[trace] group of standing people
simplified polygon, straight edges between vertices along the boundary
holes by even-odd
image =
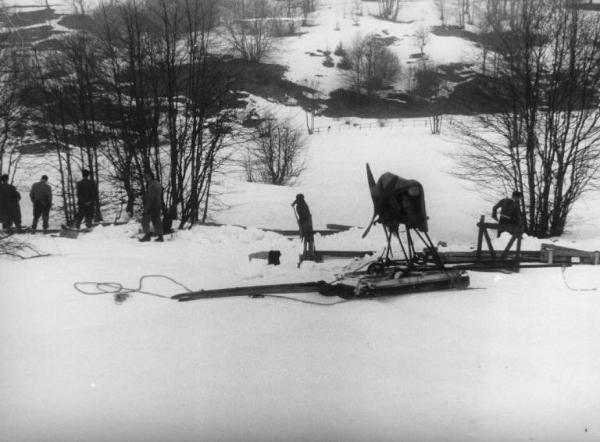
[[[9,175],[5,174],[0,177],[0,221],[4,230],[13,232],[13,227],[18,232],[23,230],[20,206],[21,195],[14,185],[9,184]],[[42,220],[42,227],[45,232],[49,226],[49,216],[53,201],[52,189],[48,182],[48,175],[42,175],[40,180],[32,185],[29,194],[33,207],[33,217],[31,230],[36,232],[40,217]],[[96,198],[96,186],[90,178],[89,170],[82,170],[82,178],[76,185],[78,209],[75,219],[75,227],[79,228],[84,218],[87,228],[92,226],[94,202]]]
[[[22,231],[22,220],[20,206],[21,195],[14,185],[9,184],[9,175],[5,174],[0,177],[0,220],[2,223],[2,228],[7,231],[13,231],[13,225],[17,232]],[[33,206],[33,219],[31,229],[35,232],[40,218],[42,218],[42,226],[44,230],[48,230],[49,220],[49,213],[52,206],[52,190],[49,184],[47,175],[42,175],[40,181],[33,184],[29,193]]]
[[[21,195],[14,185],[9,183],[9,175],[3,174],[0,178],[0,220],[2,223],[2,228],[7,231],[12,231],[14,227],[18,231],[22,231],[22,220],[20,206]],[[43,229],[47,231],[49,220],[49,212],[52,205],[52,191],[50,185],[47,183],[48,179],[47,175],[43,175],[40,181],[33,184],[29,194],[31,200],[33,204],[33,215],[32,230],[35,231],[41,216],[43,223]]]
[[[143,198],[143,214],[142,225],[144,236],[138,241],[145,242],[151,240],[150,224],[152,224],[154,232],[157,237],[154,241],[163,242],[162,201],[162,186],[150,171],[145,174],[147,189]],[[0,222],[4,230],[12,232],[13,225],[17,231],[22,231],[22,223],[20,205],[21,195],[14,185],[10,184],[8,174],[3,174],[0,178]],[[78,208],[75,218],[75,227],[79,229],[83,220],[88,228],[92,226],[97,190],[88,170],[82,170],[82,178],[76,185]],[[42,218],[42,226],[45,232],[49,227],[49,213],[52,206],[52,190],[49,184],[47,175],[42,175],[40,181],[33,184],[29,193],[30,198],[33,204],[33,219],[31,228],[35,233],[40,218]],[[492,216],[499,224],[498,236],[512,226],[522,227],[523,223],[520,207],[520,203],[523,197],[521,192],[515,191],[510,198],[505,198],[499,201],[492,209]],[[300,235],[303,241],[303,252],[306,256],[315,254],[314,237],[311,214],[303,194],[298,194],[292,204],[294,208],[299,227]]]
[[[162,187],[160,183],[151,172],[147,172],[145,176],[147,185],[146,191],[143,197],[143,215],[142,224],[144,235],[139,241],[145,242],[150,240],[151,223],[156,237],[155,241],[163,242],[162,199]],[[0,177],[0,222],[5,231],[23,231],[20,205],[21,195],[14,185],[9,184],[9,175],[5,174]],[[72,227],[79,229],[84,220],[87,228],[91,228],[94,215],[94,209],[97,198],[97,189],[89,170],[83,169],[82,174],[82,179],[76,183],[77,211]],[[33,218],[31,230],[35,232],[41,217],[43,230],[47,231],[49,224],[49,216],[52,205],[52,190],[49,184],[47,175],[42,175],[40,181],[33,184],[29,193],[33,206]]]

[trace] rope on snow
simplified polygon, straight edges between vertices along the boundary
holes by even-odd
[[[142,290],[144,280],[150,278],[161,278],[166,279],[181,287],[187,291],[192,292],[191,290],[181,283],[172,278],[165,275],[155,274],[157,275],[145,275],[140,277],[138,285],[136,288],[126,288],[121,283],[115,282],[75,282],[73,285],[76,290],[85,295],[101,295],[110,294],[114,295],[115,301],[118,305],[123,302],[133,293],[139,293],[169,299],[172,297],[161,294]],[[92,286],[92,289],[86,289],[86,287]]]
[[[194,292],[178,281],[166,275],[155,274],[151,275],[143,275],[139,280],[137,288],[126,288],[121,283],[115,282],[76,282],[72,285],[77,291],[83,294],[92,296],[97,295],[104,295],[109,294],[114,296],[115,303],[121,304],[133,293],[139,293],[167,299],[171,299],[171,297],[163,294],[142,290],[144,280],[150,278],[163,278],[168,280],[181,287],[189,293]],[[352,299],[343,300],[331,303],[324,303],[313,301],[305,300],[288,296],[276,295],[268,295],[255,296],[252,298],[270,298],[281,299],[308,304],[323,306],[330,306],[348,302]]]
[[[572,288],[568,283],[566,279],[566,275],[565,275],[567,267],[563,265],[562,267],[561,265],[561,270],[562,278],[564,282],[566,287],[570,290],[575,291],[596,291],[597,289],[596,287],[592,288]]]

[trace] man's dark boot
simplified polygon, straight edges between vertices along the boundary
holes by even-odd
[[[158,235],[158,236],[155,240],[155,242],[164,242],[163,235]]]
[[[150,241],[151,236],[149,235],[151,234],[146,234],[141,238],[138,240],[141,242],[145,242]]]

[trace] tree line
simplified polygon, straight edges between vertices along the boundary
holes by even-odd
[[[215,178],[234,150],[230,148],[235,143],[252,141],[257,148],[253,155],[263,162],[255,166],[261,179],[281,184],[298,172],[286,152],[285,161],[278,161],[277,155],[265,155],[265,137],[271,137],[277,149],[290,150],[295,156],[299,139],[287,122],[279,122],[271,117],[265,118],[254,135],[245,133],[239,123],[239,105],[236,87],[243,66],[234,64],[225,47],[223,35],[215,30],[225,23],[229,31],[224,37],[231,42],[245,31],[248,22],[262,6],[263,15],[270,7],[287,8],[290,14],[300,14],[315,6],[311,1],[294,2],[241,1],[241,7],[222,0],[125,0],[106,2],[78,17],[85,27],[50,42],[52,47],[3,45],[2,66],[0,149],[0,169],[14,175],[17,168],[19,136],[33,135],[44,141],[57,156],[61,206],[66,223],[71,223],[76,212],[75,184],[82,169],[91,170],[95,183],[110,182],[110,188],[117,189],[126,211],[133,216],[146,185],[144,177],[148,170],[163,183],[164,191],[164,213],[179,220],[180,226],[206,221]],[[102,194],[98,192],[96,219],[101,220]],[[231,48],[243,56],[248,48],[232,44]],[[288,147],[281,134],[285,134],[294,145]]]
[[[414,72],[414,93],[430,103],[432,132],[439,133],[441,122],[440,110],[449,105],[461,105],[461,110],[472,117],[455,124],[463,133],[464,146],[458,158],[457,176],[477,184],[479,190],[495,198],[499,192],[510,194],[516,190],[523,194],[521,211],[525,214],[524,227],[529,234],[538,237],[558,236],[564,233],[568,217],[575,203],[588,191],[600,188],[600,112],[599,108],[600,68],[600,14],[583,10],[580,5],[585,1],[570,0],[434,0],[442,29],[473,39],[481,49],[480,64],[466,86],[458,88],[464,96],[452,95],[452,89],[460,84],[448,87],[439,69],[422,58]],[[378,14],[382,19],[395,21],[410,2],[395,0],[377,0]],[[428,29],[418,28],[415,35],[423,55],[428,38]],[[445,100],[450,94],[454,101]]]
[[[19,155],[15,146],[32,132],[54,149],[59,166],[62,206],[67,223],[75,217],[74,185],[80,170],[91,169],[95,182],[107,181],[121,194],[126,212],[134,214],[139,195],[145,191],[144,173],[150,171],[161,180],[165,189],[164,211],[178,217],[180,226],[206,220],[215,178],[240,142],[255,149],[238,149],[247,178],[281,184],[302,171],[302,163],[292,160],[302,152],[303,141],[296,129],[268,114],[258,119],[255,132],[249,133],[239,123],[236,87],[244,67],[233,63],[231,54],[252,63],[262,60],[275,36],[296,32],[295,26],[304,23],[317,5],[309,0],[111,0],[80,16],[87,26],[51,42],[49,47],[4,44],[0,61],[0,170],[14,177]],[[574,203],[598,184],[600,163],[598,93],[600,77],[600,15],[578,10],[572,0],[490,0],[482,1],[436,1],[443,25],[452,4],[463,25],[472,21],[479,29],[477,44],[482,48],[481,63],[467,90],[469,101],[485,104],[485,112],[473,112],[470,124],[461,126],[466,146],[458,158],[459,176],[477,183],[484,192],[522,192],[527,233],[542,237],[562,234]],[[338,46],[335,53],[342,58],[349,88],[356,94],[373,94],[393,83],[400,73],[400,63],[385,37],[373,34],[357,37],[347,49]],[[433,127],[438,134],[441,123],[440,109],[435,106],[441,94],[452,95],[452,88],[440,85],[440,74],[433,70],[419,69],[415,91],[432,102]],[[379,12],[392,11],[389,20],[394,20],[401,6],[399,2],[379,2]],[[318,106],[311,107],[306,126],[310,132]]]
[[[572,206],[587,192],[598,187],[600,176],[600,114],[599,110],[600,66],[600,15],[579,10],[572,0],[514,0],[501,2],[488,2],[483,17],[484,41],[493,57],[493,68],[483,69],[477,79],[476,96],[487,103],[489,111],[473,116],[478,124],[461,126],[468,148],[464,149],[459,160],[461,167],[459,175],[476,183],[483,190],[517,190],[523,193],[522,210],[526,215],[525,226],[529,234],[539,237],[557,236],[563,234]]]

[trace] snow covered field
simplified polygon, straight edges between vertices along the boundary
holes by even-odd
[[[74,289],[74,282],[113,281],[134,289],[143,275],[163,274],[193,289],[327,279],[349,262],[310,263],[296,267],[300,244],[273,233],[235,227],[200,227],[177,233],[166,244],[136,242],[137,223],[97,229],[77,240],[27,235],[21,237],[49,256],[24,261],[1,259],[0,268],[2,281],[0,343],[1,439],[7,441],[336,440],[598,440],[600,429],[600,358],[599,291],[574,291],[600,287],[600,271],[591,265],[568,268],[564,276],[559,268],[524,271],[520,274],[470,273],[472,290],[439,292],[321,306],[274,298],[232,298],[181,303],[149,294],[133,294],[119,306],[110,294],[86,296]],[[291,228],[295,222],[289,205],[298,191],[305,193],[318,229],[329,222],[365,225],[372,214],[363,165],[367,159],[377,175],[387,170],[422,180],[425,187],[433,241],[446,240],[450,250],[467,250],[475,243],[478,214],[489,213],[489,205],[444,171],[451,167],[452,142],[408,126],[367,131],[349,130],[310,137],[309,169],[293,189],[238,182],[224,198],[231,204],[218,221],[257,226]],[[588,250],[600,249],[598,199],[590,197],[578,206],[570,232],[557,243]],[[383,236],[378,227],[363,241],[360,229],[316,239],[318,249],[382,249]],[[165,278],[146,278],[143,289],[165,297],[186,291]],[[282,250],[282,265],[274,267],[261,260],[248,261],[247,253],[273,249]],[[333,302],[316,294],[295,296],[304,301]],[[522,248],[538,250],[540,242],[529,237]]]
[[[471,290],[434,292],[323,305],[341,300],[313,294],[292,296],[296,299],[238,297],[179,303],[167,297],[186,290],[172,280],[194,290],[236,286],[329,279],[350,261],[306,262],[297,269],[300,242],[255,227],[292,229],[296,223],[289,203],[302,191],[311,209],[316,229],[332,223],[366,226],[373,211],[366,183],[365,162],[369,162],[376,177],[386,171],[423,182],[433,242],[447,241],[446,250],[471,250],[476,241],[476,223],[482,213],[489,217],[492,204],[450,174],[458,139],[448,129],[440,136],[431,135],[421,119],[364,130],[340,127],[339,121],[320,119],[316,125],[333,129],[308,137],[307,170],[291,188],[244,182],[232,176],[224,182],[223,209],[213,220],[229,226],[203,226],[174,234],[163,244],[137,242],[138,223],[97,229],[74,240],[40,235],[24,235],[17,237],[50,256],[26,260],[0,259],[0,441],[384,441],[600,441],[600,266],[525,270],[516,274],[470,272]],[[587,194],[575,207],[566,232],[555,244],[587,250],[600,250],[600,196],[599,192]],[[317,249],[382,250],[385,238],[378,226],[363,240],[361,228],[316,239]],[[114,282],[135,289],[144,275],[165,275],[143,279],[143,289],[117,304],[112,294],[84,295],[73,287],[76,282]],[[248,253],[274,249],[282,251],[281,266],[269,266],[262,260],[248,261]],[[34,176],[23,174],[16,179],[24,195]],[[526,237],[522,248],[537,251],[542,241]],[[290,79],[303,81],[300,68],[290,70]],[[29,224],[31,208],[23,201],[24,222]],[[288,107],[290,114],[302,121],[303,111]],[[493,241],[498,248],[506,242],[506,235]],[[319,48],[299,45],[297,51]],[[93,291],[94,283],[79,287]],[[429,2],[415,2],[420,10]],[[245,230],[232,224],[252,226]]]

